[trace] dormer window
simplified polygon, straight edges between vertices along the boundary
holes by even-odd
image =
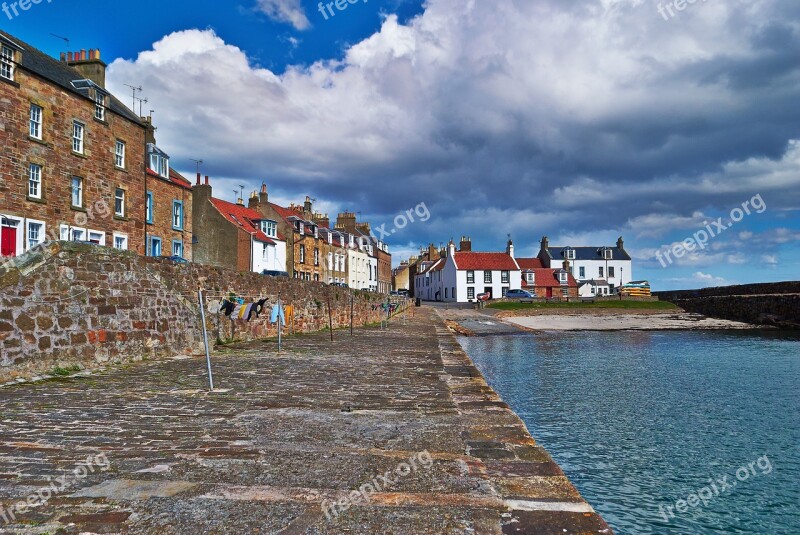
[[[563,250],[564,256],[567,260],[574,260],[575,258],[575,250],[570,248]]]
[[[153,144],[148,144],[148,151],[150,156],[149,161],[149,169],[163,178],[169,178],[169,156],[158,148]]]
[[[530,272],[526,274],[526,279],[528,283],[534,283],[534,273],[532,272]]]
[[[0,77],[13,81],[14,80],[15,62],[15,52],[10,46],[2,45],[0,52]]]
[[[613,258],[613,251],[610,249],[606,248],[602,250],[603,255],[603,259],[606,260],[612,260]]]
[[[277,223],[273,221],[263,220],[260,223],[261,231],[266,235],[271,238],[277,237]]]
[[[568,274],[567,272],[563,270],[559,272],[559,280],[561,284],[567,284],[568,282]]]
[[[99,90],[95,90],[95,118],[100,121],[105,121],[106,107],[106,102],[107,96]]]

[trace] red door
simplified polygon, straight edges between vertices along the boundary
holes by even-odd
[[[9,227],[3,226],[0,230],[0,256],[7,257],[11,257],[16,256],[17,229],[13,227]]]
[[[553,289],[551,288],[547,288],[547,298],[550,299],[553,297]]]

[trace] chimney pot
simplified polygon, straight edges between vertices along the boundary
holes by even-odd
[[[68,62],[72,62],[73,60],[73,52],[68,52],[67,55],[67,60]]]
[[[261,193],[267,193],[267,187],[266,183],[262,183],[261,189]]]
[[[80,59],[81,61],[85,61],[87,58],[87,53],[86,49],[81,49],[80,54]]]
[[[205,185],[209,185],[209,177],[207,174],[205,177]]]
[[[197,172],[196,184],[199,185],[201,184],[201,173],[199,172]]]
[[[60,58],[61,62],[66,62],[66,53],[62,52],[60,55]]]

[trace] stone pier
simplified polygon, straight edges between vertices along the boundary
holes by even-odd
[[[289,338],[280,354],[274,342],[254,342],[213,352],[216,392],[206,390],[205,361],[194,357],[135,363],[87,375],[0,388],[0,533],[246,534],[394,533],[399,534],[541,534],[612,533],[603,520],[587,504],[544,449],[530,435],[522,422],[486,383],[439,318],[428,309],[417,309],[414,317],[395,319],[387,330],[368,328],[336,332],[333,343],[326,332]]]

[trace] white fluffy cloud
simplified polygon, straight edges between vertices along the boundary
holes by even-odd
[[[207,30],[188,30],[170,34],[132,60],[115,60],[108,70],[109,86],[120,95],[128,79],[141,82],[156,112],[159,142],[179,162],[202,157],[225,193],[231,184],[246,183],[254,189],[265,179],[272,190],[301,199],[308,194],[380,221],[424,200],[438,219],[408,231],[419,239],[448,240],[452,234],[468,234],[492,247],[510,231],[519,245],[533,246],[540,236],[596,230],[612,235],[629,228],[644,240],[675,230],[695,228],[707,207],[730,208],[760,192],[772,209],[800,205],[800,143],[796,142],[800,77],[794,59],[800,50],[800,31],[787,15],[798,10],[789,0],[736,0],[699,4],[680,14],[680,22],[665,23],[652,4],[638,0],[514,1],[428,0],[423,13],[405,24],[388,14],[378,32],[348,48],[340,60],[293,66],[281,74],[259,67],[240,49]],[[260,0],[264,12],[301,28],[309,25],[297,0]]]
[[[310,27],[310,23],[305,13],[299,0],[257,0],[258,9],[271,18],[280,22],[284,22],[290,24],[299,30],[304,30]]]

